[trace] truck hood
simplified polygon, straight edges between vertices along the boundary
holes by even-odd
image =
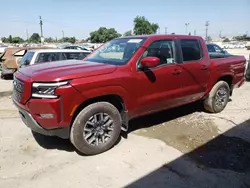
[[[59,81],[64,80],[68,80],[76,78],[88,77],[93,76],[107,74],[114,72],[116,68],[116,66],[114,65],[99,63],[92,62],[80,60],[67,60],[65,61],[60,61],[47,63],[43,63],[22,68],[21,67],[18,71],[26,76],[30,77],[33,81],[48,82]]]

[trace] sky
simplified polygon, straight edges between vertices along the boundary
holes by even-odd
[[[145,16],[151,22],[158,23],[160,27],[160,33],[164,35],[166,27],[168,33],[185,34],[186,28],[185,23],[189,23],[188,28],[188,32],[194,33],[196,29],[196,35],[205,36],[205,22],[209,20],[208,35],[217,39],[221,30],[222,36],[230,37],[235,35],[250,34],[250,0],[222,0],[218,1],[214,0],[139,0],[72,0],[42,0],[38,1],[30,0],[11,0],[1,3],[0,20],[0,37],[9,36],[20,36],[25,38],[35,32],[40,34],[39,17],[41,15],[43,22],[43,32],[45,37],[61,38],[63,29],[65,37],[69,37],[74,36],[79,39],[86,39],[91,31],[96,30],[100,27],[115,28],[118,32],[122,34],[127,31],[133,29],[133,19],[137,16]]]

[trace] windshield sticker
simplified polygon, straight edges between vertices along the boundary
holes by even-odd
[[[127,42],[130,43],[139,43],[143,40],[141,39],[131,39]]]

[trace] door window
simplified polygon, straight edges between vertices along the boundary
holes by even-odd
[[[38,54],[38,56],[35,62],[36,63],[40,63],[49,62],[58,61],[59,59],[58,55],[60,54],[57,53],[42,53]]]
[[[189,40],[183,39],[185,40],[180,40],[180,43],[182,51],[183,62],[196,61],[201,59],[202,57],[202,52],[199,41],[197,40],[193,40],[187,39]]]
[[[74,59],[79,60],[85,58],[88,54],[89,53],[79,52],[65,52],[67,53],[63,53],[62,55],[64,58],[63,59],[67,60]]]
[[[162,65],[175,64],[174,55],[174,41],[170,40],[162,40],[160,41],[156,41],[151,44],[143,54],[141,59],[145,57],[156,57],[160,59],[160,65]]]

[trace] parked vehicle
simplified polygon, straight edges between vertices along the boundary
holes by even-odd
[[[71,59],[77,60],[81,60],[85,58],[90,52],[84,50],[80,50],[62,49],[45,49],[41,50],[32,50],[28,51],[22,59],[19,64],[20,69],[21,68],[31,65],[47,62],[53,62],[63,60],[73,60]]]
[[[4,53],[4,52],[7,47],[6,45],[2,44],[0,44],[0,55]]]
[[[229,53],[224,49],[223,49],[218,45],[213,43],[209,43],[208,42],[207,47],[209,53],[210,59],[219,58],[223,58],[228,57],[233,55]]]
[[[14,75],[14,82],[13,101],[19,110],[23,121],[32,131],[46,135],[52,135],[71,140],[74,146],[82,153],[88,155],[98,154],[109,150],[117,141],[122,130],[127,132],[130,119],[140,116],[175,107],[196,101],[202,101],[206,110],[212,113],[219,113],[225,108],[234,89],[240,87],[244,82],[244,75],[246,59],[242,56],[231,56],[226,58],[210,59],[206,44],[202,38],[197,36],[165,35],[151,35],[147,36],[137,36],[113,39],[88,56],[82,61],[73,60],[69,62],[62,61],[51,64],[46,63],[19,69]],[[123,51],[111,52],[106,50],[121,44]]]
[[[89,48],[84,46],[67,46],[63,48],[66,49],[72,49],[81,50],[85,50],[89,52],[92,52],[93,50],[93,48]]]
[[[245,46],[247,49],[248,50],[250,50],[250,42],[247,42]]]
[[[245,77],[246,81],[250,82],[250,55],[249,53],[249,58],[247,62],[245,67],[246,67],[245,73]]]
[[[12,76],[14,72],[18,69],[18,63],[26,53],[28,50],[33,49],[43,49],[47,47],[14,47],[16,48],[9,47],[11,48],[6,48],[6,49],[2,55],[0,57],[0,61],[2,70],[1,74],[1,78],[5,78],[8,76]]]

